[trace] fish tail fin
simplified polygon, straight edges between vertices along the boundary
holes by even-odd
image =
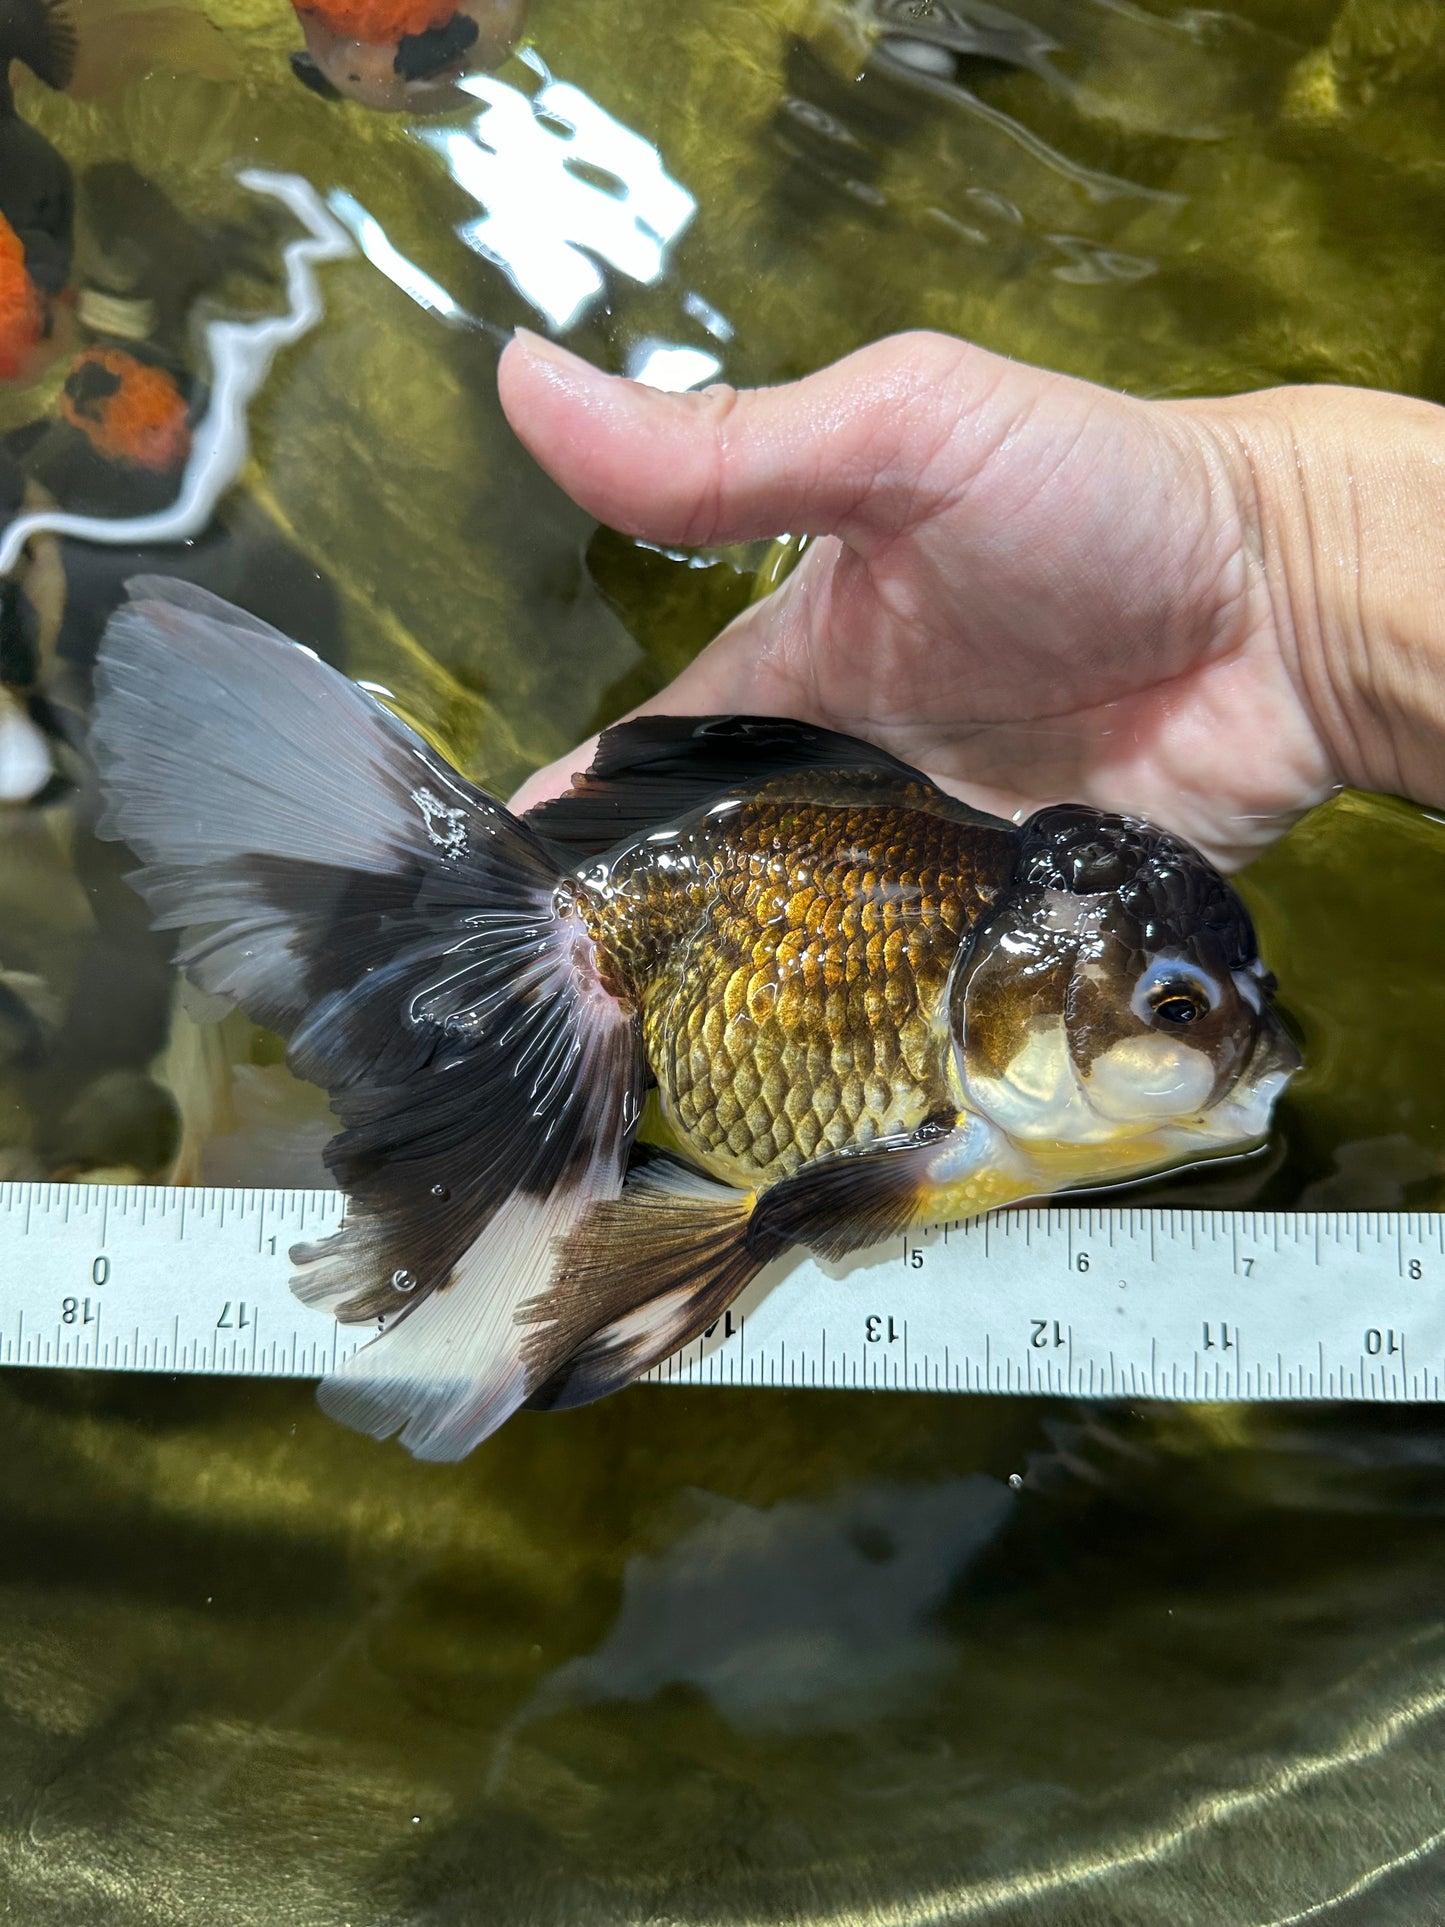
[[[66,0],[6,0],[0,18],[0,71],[10,60],[20,60],[42,83],[55,90],[64,90],[72,81],[78,50],[78,40]]]
[[[149,578],[129,584],[133,600],[111,620],[98,657],[92,742],[108,810],[101,832],[122,838],[146,864],[134,879],[158,927],[192,929],[181,962],[191,979],[287,1037],[290,1068],[325,1089],[343,1127],[325,1154],[349,1206],[336,1235],[292,1253],[298,1297],[379,1334],[322,1384],[321,1404],[341,1420],[381,1438],[396,1432],[418,1457],[460,1458],[538,1388],[521,1306],[551,1286],[555,1247],[589,1206],[619,1194],[642,1096],[641,1046],[633,1017],[603,988],[557,854],[356,685],[269,627],[189,585]]]

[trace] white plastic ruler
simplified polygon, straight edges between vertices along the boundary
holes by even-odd
[[[1343,1399],[1388,1402],[1445,1400],[1445,1214],[1251,1213],[1080,1207],[1018,1210],[905,1238],[836,1267],[796,1258],[765,1273],[706,1336],[651,1375],[660,1382],[728,1386],[845,1387],[1193,1400]],[[289,1291],[288,1247],[333,1230],[343,1210],[339,1193],[9,1183],[0,1185],[0,1364],[232,1375],[319,1377],[375,1333],[302,1306]]]

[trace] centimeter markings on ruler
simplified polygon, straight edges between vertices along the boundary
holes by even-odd
[[[655,1382],[693,1385],[833,1387],[1193,1400],[1337,1399],[1389,1402],[1445,1400],[1445,1214],[1229,1212],[1060,1207],[1017,1210],[924,1232],[826,1268],[807,1257],[773,1267],[699,1340],[649,1375]],[[334,1231],[344,1204],[337,1192],[0,1183],[0,1364],[312,1378],[331,1370],[375,1334],[376,1326],[346,1326],[296,1300],[289,1288],[289,1247]]]

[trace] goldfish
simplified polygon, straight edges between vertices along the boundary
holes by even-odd
[[[72,77],[77,50],[76,37],[65,8],[56,0],[0,0],[0,230],[0,357],[7,353],[7,334],[17,326],[15,315],[24,308],[16,272],[20,266],[43,315],[68,282],[73,247],[74,193],[71,170],[59,152],[17,112],[10,80],[11,62],[20,61],[51,89],[64,90]],[[23,311],[18,325],[22,336],[32,323]]]
[[[47,330],[46,304],[29,271],[23,245],[6,220],[0,214],[0,380],[16,380],[30,365],[32,354],[44,338]]]
[[[295,6],[307,49],[292,55],[292,71],[311,90],[329,99],[345,96],[382,111],[429,111],[466,104],[454,85],[465,73],[498,66],[511,50],[525,18],[527,0],[319,0],[320,4]]]
[[[176,373],[151,354],[134,346],[97,345],[84,350],[73,360],[62,391],[61,412],[65,421],[82,436],[94,454],[110,465],[163,478],[171,495],[191,452],[191,404]]]
[[[343,660],[345,646],[339,602],[331,585],[254,498],[238,487],[206,530],[182,545],[129,546],[90,540],[84,533],[31,535],[22,564],[0,588],[0,803],[49,802],[75,783],[77,754],[87,726],[91,672],[105,622],[123,598],[127,578],[159,566],[243,602],[255,614],[294,624],[328,661]],[[207,408],[204,389],[180,361],[147,344],[101,339],[73,357],[51,411],[0,438],[0,531],[16,514],[56,511],[111,522],[156,514],[175,502],[191,455],[195,421]],[[43,774],[37,743],[47,741],[52,768]],[[79,863],[96,854],[87,838]]]
[[[1246,906],[1194,848],[1149,822],[1064,803],[1013,824],[969,807],[878,746],[781,718],[652,716],[613,727],[567,795],[515,817],[361,688],[270,628],[188,585],[137,580],[101,639],[91,745],[106,810],[100,828],[142,859],[133,881],[158,927],[192,931],[180,960],[190,978],[285,1037],[289,1068],[326,1091],[341,1127],[325,1156],[348,1201],[339,1231],[291,1252],[297,1296],[374,1335],[319,1388],[322,1407],[347,1424],[437,1461],[462,1457],[520,1407],[562,1409],[603,1397],[698,1338],[766,1264],[796,1246],[832,1261],[919,1224],[970,1216],[1074,1187],[1106,1185],[1257,1144],[1300,1057],[1279,1016]],[[655,1096],[671,1146],[643,1143],[638,1124]]]

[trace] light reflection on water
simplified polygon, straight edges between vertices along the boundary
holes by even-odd
[[[543,84],[532,98],[495,78],[476,75],[463,86],[485,105],[470,131],[422,129],[418,137],[441,156],[453,178],[486,211],[459,229],[465,243],[505,272],[522,295],[558,330],[570,328],[606,294],[607,282],[593,255],[640,284],[652,284],[662,277],[670,248],[695,216],[697,200],[667,172],[656,147],[614,118],[577,87],[544,74]]]

